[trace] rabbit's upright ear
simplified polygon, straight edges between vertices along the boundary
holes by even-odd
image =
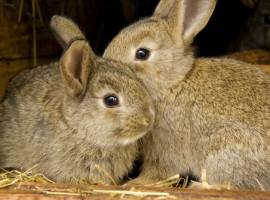
[[[168,17],[169,14],[171,9],[174,4],[175,0],[160,0],[159,3],[156,8],[154,12],[153,16],[161,18],[165,18]]]
[[[50,26],[56,38],[60,44],[64,49],[68,48],[73,41],[78,40],[86,40],[84,35],[79,28],[76,23],[75,23],[71,20],[65,17],[54,15],[51,19]]]
[[[64,82],[67,88],[69,93],[73,96],[75,96],[79,97],[83,95],[85,91],[87,86],[90,69],[92,67],[94,67],[95,63],[95,55],[88,43],[85,41],[76,41],[71,44],[71,45],[66,51],[61,58],[59,63],[62,76]]]
[[[173,39],[177,42],[181,42],[188,43],[192,42],[193,38],[205,27],[209,20],[214,10],[216,4],[216,0],[161,0],[153,16],[161,17],[166,20],[171,31]]]

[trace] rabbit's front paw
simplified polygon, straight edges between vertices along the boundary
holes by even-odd
[[[189,188],[194,189],[204,189],[211,190],[209,189],[217,190],[221,190],[223,189],[230,190],[231,188],[230,184],[210,184],[207,182],[206,171],[204,168],[202,171],[201,182],[198,182],[192,181],[189,187]]]

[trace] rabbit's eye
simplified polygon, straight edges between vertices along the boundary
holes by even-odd
[[[150,55],[150,51],[147,49],[143,48],[139,48],[136,52],[135,58],[138,60],[147,60],[148,59]]]
[[[115,95],[106,95],[103,99],[105,105],[110,108],[114,107],[119,106],[119,100],[117,96]]]

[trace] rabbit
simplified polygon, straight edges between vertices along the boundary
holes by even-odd
[[[262,48],[265,49],[270,50],[270,1],[268,0],[242,0],[243,4],[244,4],[252,10],[252,12],[249,17],[248,17],[246,26],[244,32],[240,34],[236,41],[230,46],[232,46],[231,50],[241,50],[239,51],[254,49]]]
[[[132,65],[137,75],[147,87],[154,101],[156,112],[155,122],[150,134],[145,135],[142,139],[142,146],[143,162],[141,172],[138,178],[132,181],[133,184],[147,184],[167,178],[177,174],[192,174],[199,179],[202,171],[206,170],[208,184],[216,185],[230,183],[233,188],[257,189],[263,187],[270,190],[270,77],[254,65],[231,59],[221,58],[196,58],[192,42],[194,38],[207,24],[212,14],[216,4],[216,0],[161,0],[152,16],[141,20],[123,29],[110,43],[103,54],[104,58],[116,60]]]
[[[51,21],[51,26],[65,50],[59,62],[35,68],[21,73],[13,79],[9,85],[4,101],[0,105],[0,136],[1,140],[0,149],[0,167],[5,168],[16,168],[27,170],[35,166],[32,172],[43,174],[55,181],[65,183],[77,183],[84,181],[91,183],[120,184],[121,180],[132,168],[133,162],[138,154],[138,146],[137,141],[149,131],[154,123],[155,111],[151,97],[145,87],[127,64],[102,58],[96,56],[80,31],[72,30],[67,31],[67,27],[72,26],[76,27],[75,23],[68,19],[58,16],[54,16]]]

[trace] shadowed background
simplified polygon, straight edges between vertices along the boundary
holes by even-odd
[[[0,0],[0,96],[4,94],[4,90],[9,80],[22,69],[33,66],[33,55],[37,56],[37,64],[34,60],[34,65],[47,63],[57,59],[61,54],[61,48],[55,40],[48,26],[50,18],[55,14],[64,15],[74,20],[82,29],[94,50],[97,54],[101,55],[107,45],[110,41],[122,28],[135,21],[143,17],[151,15],[159,0],[64,0]],[[238,44],[246,30],[248,18],[254,14],[254,9],[247,6],[239,0],[219,0],[215,12],[206,28],[199,34],[194,43],[197,47],[198,56],[214,56],[227,54],[239,50]],[[259,51],[260,56],[250,57],[248,53],[243,59],[253,59],[253,62],[258,62],[262,64],[268,64],[270,59],[264,59],[269,57],[269,53]],[[267,13],[263,16],[267,23],[268,16],[270,25],[270,18]]]

